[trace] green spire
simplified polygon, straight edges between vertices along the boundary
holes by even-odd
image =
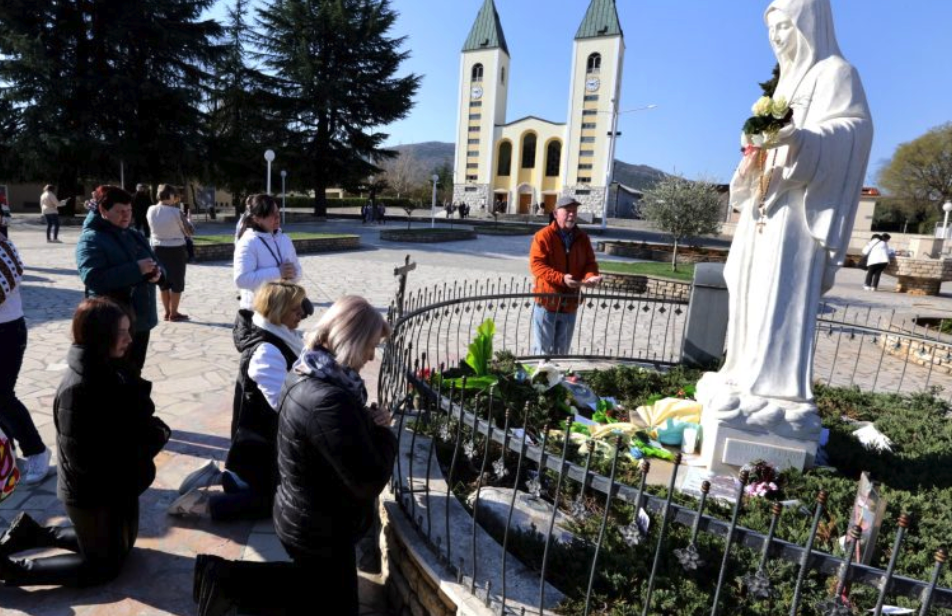
[[[508,49],[497,11],[493,0],[485,0],[466,41],[463,48],[463,52],[500,48],[508,55]]]
[[[580,39],[610,36],[623,36],[617,12],[615,0],[591,0],[590,5],[575,37],[576,40]]]

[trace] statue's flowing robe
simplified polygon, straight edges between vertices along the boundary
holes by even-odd
[[[828,0],[777,0],[767,10],[782,9],[798,28],[799,46],[794,60],[781,65],[781,79],[774,97],[785,96],[793,108],[796,131],[790,143],[769,151],[764,169],[772,172],[765,202],[766,212],[762,229],[758,230],[761,170],[753,168],[743,173],[740,166],[731,181],[731,205],[741,213],[724,273],[730,296],[726,362],[719,374],[736,392],[793,401],[812,401],[812,367],[816,320],[821,297],[833,284],[835,273],[844,260],[869,159],[873,129],[864,91],[856,70],[841,57],[836,46]]]

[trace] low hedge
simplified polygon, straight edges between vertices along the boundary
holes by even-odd
[[[406,242],[429,243],[445,242],[477,239],[477,233],[470,228],[418,228],[414,229],[396,229],[380,231],[380,240]]]
[[[327,205],[328,209],[348,208],[360,208],[368,202],[369,198],[353,198],[331,199],[327,199]],[[388,211],[388,216],[394,208],[402,211],[405,206],[409,205],[413,205],[409,199],[385,197],[379,197],[374,200],[383,204]],[[286,207],[291,208],[300,208],[313,209],[314,201],[313,197],[303,196],[288,196],[286,199]]]
[[[887,504],[872,566],[887,568],[900,513],[909,513],[913,521],[897,559],[897,574],[928,581],[934,566],[933,555],[952,533],[952,428],[950,403],[931,392],[909,395],[862,392],[857,389],[815,385],[815,397],[824,424],[831,432],[826,450],[830,466],[782,474],[775,500],[746,497],[738,524],[765,533],[771,522],[771,508],[776,500],[787,501],[776,537],[802,545],[810,531],[814,501],[821,488],[830,496],[813,549],[842,555],[838,540],[848,531],[860,471],[869,471]],[[595,613],[622,616],[642,613],[642,602],[658,538],[659,518],[653,515],[649,537],[636,546],[628,545],[618,528],[631,522],[634,511],[630,505],[615,500],[612,504],[593,588]],[[651,613],[666,615],[709,614],[723,552],[723,539],[702,532],[696,545],[707,566],[685,573],[672,550],[688,544],[692,528],[681,524],[668,525]],[[584,606],[595,543],[601,532],[605,497],[590,490],[586,498],[589,517],[572,519],[569,528],[578,539],[569,545],[551,543],[547,579],[568,596],[556,613],[578,616],[588,613]],[[755,616],[774,616],[788,612],[799,565],[772,557],[767,567],[775,595],[761,602],[746,592],[739,578],[756,570],[760,554],[735,544],[720,602],[721,612]],[[691,391],[701,373],[677,368],[663,372],[620,366],[583,375],[586,381],[597,394],[614,396],[631,409],[653,397]],[[552,424],[552,412],[532,391],[520,393],[511,376],[511,361],[498,354],[492,372],[501,376],[498,392],[503,396],[496,408],[524,408],[529,401],[529,431],[538,435],[543,423]],[[809,616],[832,613],[815,607],[831,593],[832,577],[811,571],[805,581],[800,613]],[[544,537],[538,532],[510,532],[509,546],[525,565],[537,570],[541,564]],[[858,427],[849,421],[871,421],[894,442],[892,452],[867,451],[851,434]],[[516,456],[504,456],[495,444],[488,460],[503,459],[509,472],[499,476],[491,475],[481,484],[508,487],[523,483],[529,476],[515,477]],[[848,593],[858,615],[876,604],[877,589],[854,583]],[[479,468],[458,464],[454,479],[456,495],[469,495],[475,488]],[[616,477],[623,483],[637,486],[640,476],[635,464],[621,459]],[[580,489],[575,482],[564,482],[560,498],[562,511],[571,511]],[[558,478],[546,469],[542,483],[543,498],[551,502]],[[732,508],[716,500],[708,501],[707,512],[728,521]],[[591,469],[603,475],[610,473],[610,459],[593,459]],[[919,608],[916,601],[888,594],[887,604]],[[440,440],[440,461],[446,467],[454,447]],[[940,587],[952,586],[952,572],[946,567],[938,579]],[[674,502],[696,507],[694,498],[677,492]],[[550,455],[561,455],[557,438],[548,442]],[[667,494],[663,486],[650,485],[647,490],[658,497]],[[583,465],[586,458],[571,448],[570,460]],[[934,607],[930,614],[948,616],[952,610]],[[501,540],[501,527],[486,529]],[[477,413],[484,417],[489,412],[484,401]]]

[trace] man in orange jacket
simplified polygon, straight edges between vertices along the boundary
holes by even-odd
[[[535,279],[534,294],[548,294],[537,297],[532,316],[532,354],[548,356],[567,354],[574,330],[578,299],[581,287],[592,287],[602,280],[588,235],[578,228],[576,222],[579,202],[570,197],[562,197],[557,202],[553,222],[535,234],[530,251],[530,270]]]

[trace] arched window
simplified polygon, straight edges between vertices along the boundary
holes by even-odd
[[[536,146],[537,142],[536,135],[532,133],[528,133],[523,139],[522,144],[522,162],[521,167],[524,169],[531,169],[535,167],[536,161]]]
[[[600,71],[601,61],[601,55],[598,53],[592,53],[587,60],[587,73],[597,73]]]
[[[499,148],[499,155],[497,167],[497,176],[510,176],[511,172],[512,144],[508,141],[504,141]]]
[[[505,67],[501,67],[500,83],[504,85],[505,83],[505,78],[506,72]]]
[[[481,82],[483,79],[483,65],[480,63],[478,63],[473,66],[471,75],[473,82]]]
[[[556,140],[549,143],[546,149],[546,177],[558,177],[560,170],[562,145],[561,142]]]

